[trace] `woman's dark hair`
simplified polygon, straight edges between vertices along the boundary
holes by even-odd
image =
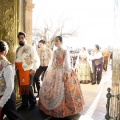
[[[5,41],[1,40],[0,41],[0,53],[4,51],[6,52],[7,55],[7,53],[9,48],[7,43]]]
[[[20,35],[23,35],[24,37],[28,37],[27,36],[24,32],[19,32],[17,36],[19,38]]]
[[[62,37],[60,36],[55,37],[57,38],[61,41],[59,42],[62,42]]]
[[[86,52],[86,48],[85,47],[81,47],[85,50]]]
[[[100,49],[99,45],[96,44],[95,46],[97,49],[98,51]]]
[[[40,40],[39,43],[47,44],[46,43],[44,40]]]

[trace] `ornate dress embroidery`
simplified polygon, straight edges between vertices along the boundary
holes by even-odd
[[[1,69],[0,70],[0,95],[3,95],[4,91],[5,91],[6,85],[4,77],[3,73],[4,75],[4,70],[3,72],[4,67],[5,67],[10,64],[9,63],[7,60],[0,60],[0,65],[1,67],[0,68],[3,68]]]
[[[1,70],[0,73],[0,95],[5,91],[6,85],[5,80],[3,76],[3,70]]]
[[[90,74],[90,65],[87,59],[88,59],[87,56],[88,58],[88,53],[86,52],[81,52],[79,56],[78,57],[76,64],[76,67],[78,71],[78,75],[77,73],[79,81],[82,83],[89,83],[91,79]]]
[[[33,63],[33,61],[31,55],[31,48],[29,46],[25,46],[22,52],[22,56],[23,68],[26,69],[31,69],[31,67]]]
[[[51,61],[45,74],[41,89],[40,90],[40,97],[39,101],[40,109],[44,111],[47,114],[56,117],[61,118],[66,116],[75,114],[80,112],[83,108],[82,104],[84,103],[83,97],[81,92],[79,83],[76,75],[74,71],[73,72],[70,66],[70,59],[66,50],[65,50],[61,48],[59,49],[58,49],[54,52],[53,57]]]

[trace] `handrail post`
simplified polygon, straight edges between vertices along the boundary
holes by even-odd
[[[107,98],[106,110],[107,112],[105,116],[106,120],[109,120],[110,118],[109,112],[110,104],[110,100],[112,96],[111,92],[111,88],[108,88],[107,90],[108,92],[106,96]]]

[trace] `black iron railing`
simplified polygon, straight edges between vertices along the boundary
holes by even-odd
[[[116,95],[113,95],[111,92],[111,88],[108,88],[107,90],[108,92],[106,96],[107,98],[106,110],[107,112],[105,116],[106,120],[120,120],[120,114],[118,114],[115,116],[111,116],[110,113],[110,108],[111,102],[110,104],[111,99],[115,98],[116,99],[119,101],[118,104],[120,102],[120,93]],[[120,104],[117,105],[119,105],[118,107],[120,111],[120,109]],[[114,107],[114,106],[113,105],[113,107]],[[116,110],[116,112],[117,112],[117,111]]]

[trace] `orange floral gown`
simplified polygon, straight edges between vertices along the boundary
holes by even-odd
[[[46,114],[54,117],[61,118],[72,115],[76,114],[82,111],[83,109],[84,100],[82,94],[79,82],[75,73],[70,66],[70,58],[68,52],[62,48],[58,48],[60,49],[55,50],[53,54],[53,57],[51,61],[45,74],[41,89],[40,88],[39,99],[39,106],[42,111]]]

